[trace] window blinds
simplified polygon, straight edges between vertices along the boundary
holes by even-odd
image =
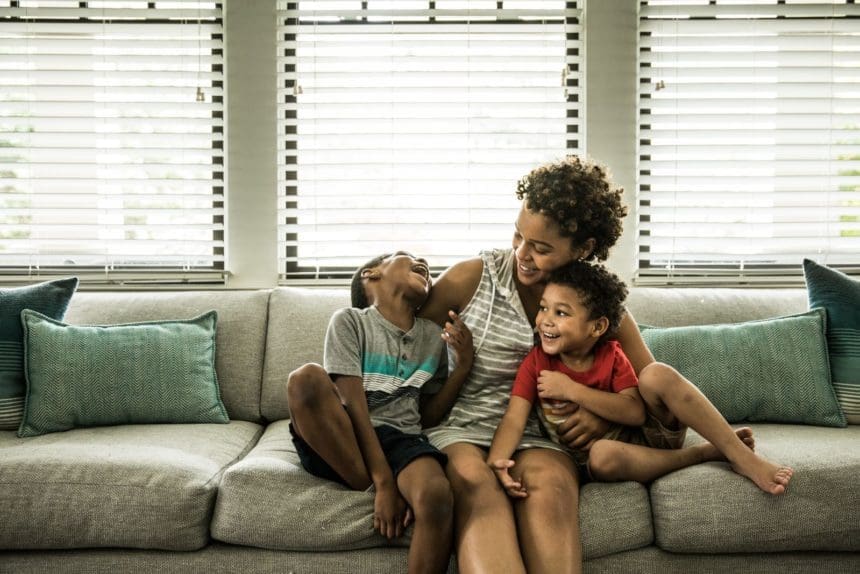
[[[90,281],[204,281],[223,279],[223,61],[221,3],[175,1],[5,1],[0,1],[0,274],[28,278],[72,273]]]
[[[580,151],[580,15],[575,2],[543,1],[403,1],[319,1],[279,2],[279,121],[279,243],[281,276],[290,280],[347,278],[357,266],[380,253],[403,249],[425,256],[436,270],[486,248],[508,245],[519,204],[515,197],[516,181],[541,162]]]
[[[741,1],[652,1],[640,2],[640,34],[639,282],[674,280],[704,282],[771,281],[778,275],[799,277],[803,256],[845,269],[860,267],[860,5],[844,2]]]

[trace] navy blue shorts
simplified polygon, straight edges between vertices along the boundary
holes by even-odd
[[[424,435],[405,433],[393,427],[385,425],[381,425],[374,428],[383,452],[395,478],[412,461],[422,456],[429,456],[437,460],[444,470],[448,457],[429,443],[428,439]],[[302,465],[307,471],[316,476],[348,486],[345,480],[317,453],[296,432],[291,422],[289,428]]]

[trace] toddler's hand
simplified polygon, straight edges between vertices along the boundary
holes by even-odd
[[[556,371],[542,370],[539,375],[537,381],[537,391],[540,398],[545,400],[568,401],[576,401],[575,397],[571,396],[572,392],[576,390],[577,383],[562,373]]]
[[[513,498],[524,498],[528,496],[527,492],[522,483],[513,479],[508,470],[515,465],[515,461],[508,459],[500,459],[489,463],[501,485],[509,496]]]

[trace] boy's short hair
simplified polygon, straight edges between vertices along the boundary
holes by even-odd
[[[365,270],[374,268],[381,264],[386,259],[392,254],[383,254],[370,260],[358,268],[353,274],[351,282],[351,306],[356,308],[363,309],[369,307],[370,305],[364,285],[362,275]]]
[[[591,320],[604,316],[608,319],[609,327],[597,343],[601,343],[615,334],[626,311],[624,304],[628,291],[624,282],[616,275],[611,272],[602,265],[581,260],[576,260],[556,270],[549,275],[548,284],[555,284],[571,288],[579,293],[583,304],[588,311]]]

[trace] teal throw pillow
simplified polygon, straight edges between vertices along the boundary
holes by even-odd
[[[824,334],[825,316],[823,311],[815,310],[803,314],[742,323],[664,328],[641,326],[642,336],[657,360],[673,366],[701,390],[729,422],[774,422],[797,423],[826,426],[845,426],[845,419],[837,401],[830,380],[828,358]]]
[[[214,310],[189,320],[159,321],[117,325],[91,326],[68,325],[26,309],[21,316],[24,329],[25,367],[27,390],[23,419],[17,436],[25,437],[89,426],[141,423],[227,423],[229,419],[220,397],[215,368],[215,336],[217,315]]]
[[[832,383],[848,424],[860,424],[860,282],[840,272],[805,258],[803,264],[810,308],[823,308],[827,314],[827,340],[830,360]]]
[[[24,408],[25,385],[24,366],[23,332],[20,316],[23,309],[31,309],[57,320],[61,321],[78,284],[78,278],[72,277],[18,288],[0,289],[0,430],[14,430],[19,427]]]

